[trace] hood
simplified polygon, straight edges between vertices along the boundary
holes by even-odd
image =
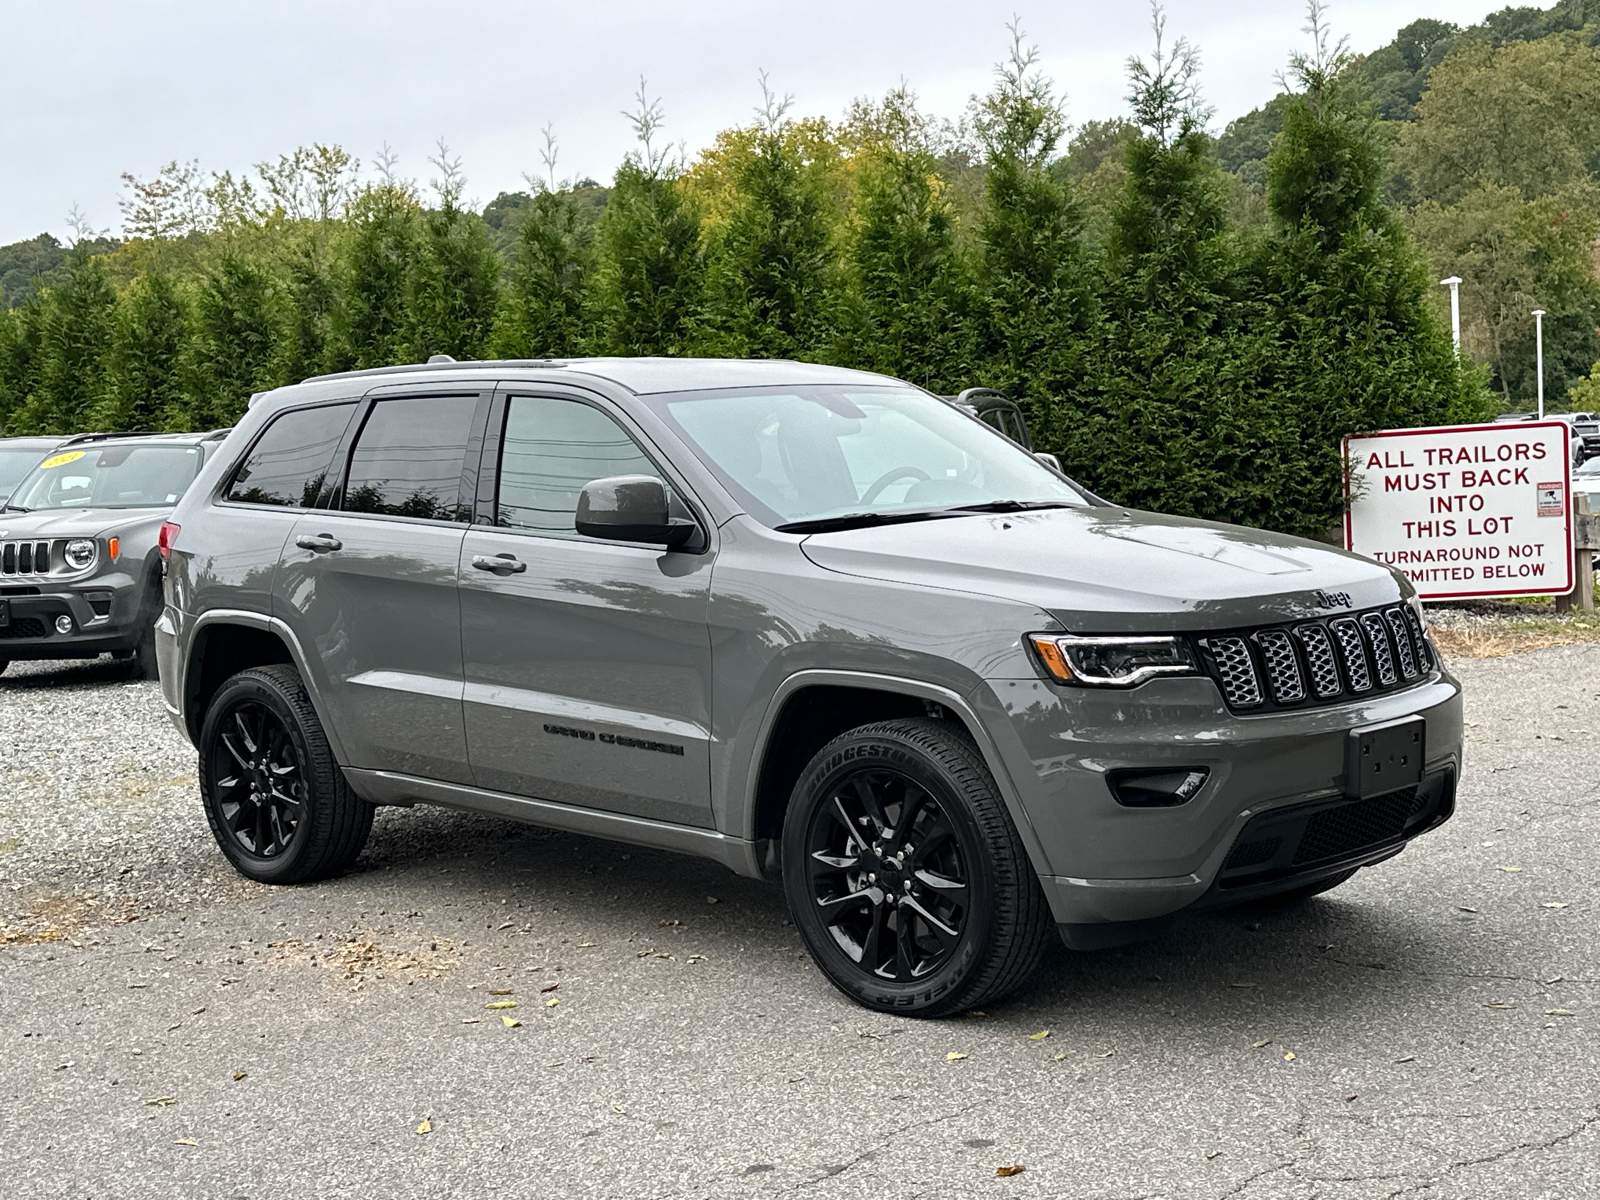
[[[1054,615],[1069,631],[1110,632],[1219,629],[1296,619],[1393,602],[1408,590],[1389,569],[1357,555],[1310,541],[1254,529],[1107,507],[950,518],[811,535],[801,549],[818,567],[847,574],[1028,602]]]
[[[20,512],[12,511],[0,512],[0,540],[14,540],[34,538],[65,538],[102,536],[145,524],[159,524],[171,512],[170,508],[76,508]]]

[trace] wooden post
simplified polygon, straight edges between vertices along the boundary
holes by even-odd
[[[1594,592],[1594,551],[1600,548],[1597,544],[1597,517],[1591,514],[1590,496],[1587,492],[1574,497],[1574,515],[1575,519],[1574,546],[1575,593],[1580,611],[1593,614],[1596,610]]]

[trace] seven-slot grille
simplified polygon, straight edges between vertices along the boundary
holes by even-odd
[[[0,576],[47,575],[50,569],[50,543],[46,541],[7,541],[0,544]]]
[[[1433,664],[1417,615],[1406,605],[1366,611],[1345,616],[1200,638],[1206,668],[1219,685],[1230,709],[1249,710],[1325,704],[1418,683]]]

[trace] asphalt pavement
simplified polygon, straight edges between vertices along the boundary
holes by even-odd
[[[1600,1195],[1600,646],[1579,646],[1456,664],[1468,692],[1467,769],[1452,822],[1332,893],[1288,909],[1242,908],[1184,919],[1155,942],[1083,956],[1055,947],[1030,986],[984,1013],[929,1023],[870,1014],[842,998],[809,965],[776,886],[737,878],[714,864],[434,808],[380,810],[367,850],[351,875],[312,886],[270,889],[236,877],[211,842],[196,795],[194,753],[162,717],[155,684],[129,682],[114,663],[14,665],[0,681],[0,1183],[6,1197],[601,1197],[1148,1198],[1588,1197]]]

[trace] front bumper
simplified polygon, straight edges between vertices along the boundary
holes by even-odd
[[[1447,673],[1438,670],[1406,690],[1326,707],[1241,716],[1228,712],[1214,683],[1204,678],[1159,679],[1126,691],[1059,688],[1039,680],[990,680],[971,696],[995,742],[1019,799],[1022,831],[1058,925],[1069,927],[1154,921],[1194,905],[1233,903],[1292,888],[1394,855],[1408,840],[1446,820],[1453,809],[1453,780],[1459,776],[1462,736],[1460,687]],[[1235,850],[1253,839],[1259,822],[1346,805],[1346,753],[1351,730],[1417,714],[1426,720],[1426,814],[1401,826],[1296,862],[1286,839],[1257,872],[1243,871]],[[1208,770],[1208,781],[1189,802],[1170,808],[1129,808],[1117,803],[1107,783],[1106,772],[1130,768],[1196,768]]]
[[[0,660],[25,660],[87,658],[103,653],[128,650],[137,645],[139,635],[138,616],[139,596],[131,576],[91,578],[68,586],[0,586],[0,601],[4,602],[10,619],[0,627]],[[55,622],[64,615],[72,621],[72,632],[58,633]]]

